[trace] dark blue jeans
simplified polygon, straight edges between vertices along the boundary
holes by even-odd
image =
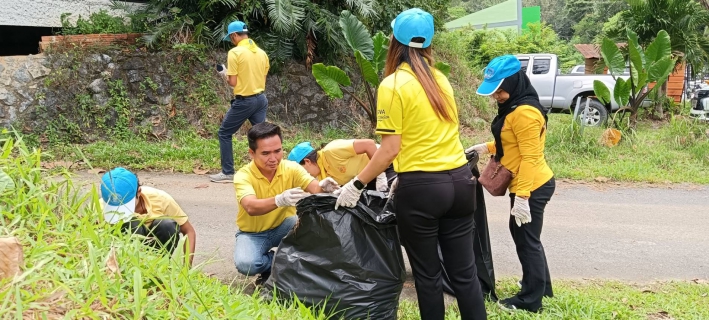
[[[234,174],[234,165],[232,140],[233,136],[240,128],[247,119],[254,125],[265,121],[268,101],[264,94],[262,94],[241,99],[233,99],[231,102],[231,108],[227,111],[218,133],[220,148],[221,164],[223,173],[229,175]]]

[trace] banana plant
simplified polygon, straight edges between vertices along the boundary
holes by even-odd
[[[673,71],[675,66],[675,59],[672,55],[670,37],[666,31],[661,30],[651,44],[645,50],[639,45],[638,36],[635,32],[627,29],[627,56],[623,53],[611,39],[604,38],[601,47],[601,53],[604,63],[615,80],[615,86],[612,93],[604,83],[598,80],[593,81],[595,94],[603,104],[611,103],[611,96],[620,108],[615,114],[630,112],[630,128],[634,129],[637,123],[637,113],[645,98],[654,90],[658,90]],[[627,80],[616,76],[623,73],[626,65],[629,60],[631,75]],[[651,83],[655,83],[652,89],[645,88]]]
[[[366,97],[366,102],[356,95],[351,88],[352,82],[350,76],[338,66],[327,66],[321,63],[313,64],[312,73],[319,85],[330,98],[343,98],[345,92],[352,97],[366,113],[372,127],[376,127],[376,89],[380,83],[382,74],[385,64],[389,42],[389,38],[379,30],[373,37],[363,23],[345,9],[340,15],[339,24],[347,44],[351,50],[355,59],[359,76],[363,79],[362,83]],[[450,66],[439,61],[435,66],[447,76],[450,70]]]

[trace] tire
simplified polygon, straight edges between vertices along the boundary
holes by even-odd
[[[588,114],[584,118],[584,110],[586,106],[586,100],[582,100],[580,105],[580,109],[576,119],[575,120],[588,126],[596,127],[605,125],[608,119],[608,111],[605,106],[598,101],[594,99],[590,99],[588,110]],[[572,117],[574,113],[572,109]],[[575,108],[575,105],[572,107]]]

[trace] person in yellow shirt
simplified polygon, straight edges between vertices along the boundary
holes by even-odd
[[[234,168],[232,138],[247,119],[254,125],[265,121],[268,103],[267,97],[263,94],[266,86],[266,78],[270,67],[268,55],[261,49],[256,44],[248,35],[248,29],[245,23],[240,21],[234,21],[228,25],[228,33],[223,41],[230,41],[236,46],[228,52],[226,74],[228,84],[233,87],[234,97],[220,127],[218,134],[220,146],[221,172],[210,176],[211,182],[228,183],[233,182]]]
[[[473,247],[475,194],[475,185],[459,137],[459,120],[453,90],[446,76],[435,68],[430,45],[434,34],[433,16],[428,12],[415,8],[401,12],[392,23],[393,37],[390,41],[384,70],[385,78],[378,87],[376,134],[382,135],[381,145],[365,168],[341,189],[335,206],[355,207],[365,186],[393,163],[399,179],[392,187],[397,195],[393,198],[400,238],[410,260],[414,277],[421,319],[444,319],[445,309],[441,276],[442,268],[438,253],[439,243],[445,269],[450,278],[462,319],[486,319],[486,311],[480,284],[478,280]]]
[[[283,161],[282,136],[280,126],[265,122],[253,126],[248,132],[249,153],[252,161],[239,169],[234,176],[234,185],[238,204],[236,242],[234,256],[235,268],[241,273],[248,276],[260,274],[255,284],[260,285],[269,278],[274,254],[270,249],[279,245],[281,241],[296,223],[297,219],[295,206],[298,201],[312,194],[324,191],[318,181],[309,174],[303,167],[292,161]],[[334,181],[323,180],[323,186]]]
[[[165,192],[148,186],[141,186],[136,175],[125,168],[118,167],[102,175],[101,190],[101,203],[106,221],[111,224],[122,223],[121,227],[122,231],[149,237],[148,244],[161,249],[165,249],[169,254],[176,248],[179,233],[187,237],[184,249],[191,265],[196,244],[196,232],[185,213],[173,198]]]
[[[514,174],[508,189],[511,200],[509,227],[523,271],[521,290],[517,295],[499,302],[502,307],[509,309],[518,309],[537,312],[541,309],[543,296],[552,297],[553,293],[545,252],[540,239],[543,223],[544,209],[555,191],[555,182],[552,171],[547,164],[544,155],[547,117],[544,109],[539,101],[538,95],[524,72],[518,59],[511,54],[492,59],[485,70],[484,80],[476,93],[485,96],[490,96],[498,102],[498,112],[492,123],[491,130],[495,141],[476,145],[466,150],[468,152],[475,150],[480,156],[491,152],[502,165]]]
[[[338,139],[327,144],[318,150],[314,149],[310,142],[303,142],[298,144],[289,152],[288,159],[300,164],[314,177],[320,180],[324,180],[327,176],[333,178],[339,185],[343,185],[348,182],[364,169],[376,151],[378,147],[375,141],[370,139],[354,139],[350,140]],[[394,177],[393,166],[387,172],[380,174],[376,180],[367,185],[366,189],[380,191],[384,192],[388,190],[387,176]]]

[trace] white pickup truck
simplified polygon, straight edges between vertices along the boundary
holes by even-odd
[[[561,75],[559,70],[558,59],[555,54],[521,54],[516,56],[520,61],[523,69],[526,73],[539,96],[541,103],[545,108],[566,110],[575,109],[577,98],[581,97],[581,107],[585,107],[586,99],[590,99],[588,111],[585,116],[578,116],[589,126],[598,126],[603,124],[607,121],[609,112],[619,108],[615,100],[609,105],[604,105],[596,99],[593,87],[594,80],[599,80],[605,83],[612,93],[615,85],[615,79],[610,75],[589,75],[581,74]],[[620,77],[627,79],[628,75]]]

